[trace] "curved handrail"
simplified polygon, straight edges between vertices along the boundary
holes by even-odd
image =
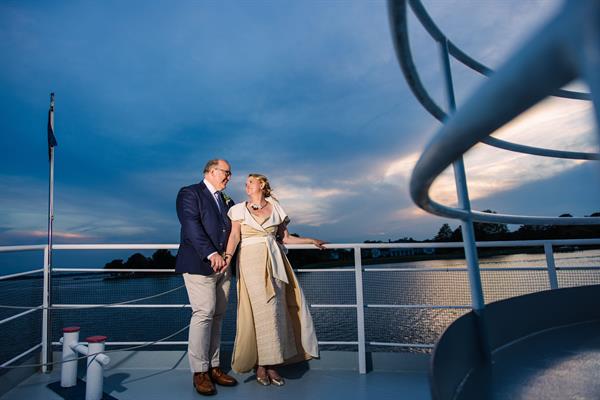
[[[599,7],[592,2],[580,2],[568,3],[560,16],[554,18],[500,70],[495,73],[467,102],[458,113],[449,118],[430,96],[424,87],[416,70],[409,47],[406,13],[406,4],[409,0],[388,2],[391,29],[398,60],[412,91],[424,107],[435,117],[446,122],[424,151],[414,169],[410,183],[410,191],[413,201],[424,210],[441,216],[485,222],[571,225],[576,224],[600,224],[600,218],[589,217],[581,218],[538,217],[483,213],[478,211],[468,211],[443,205],[432,200],[429,196],[429,190],[436,177],[474,145],[481,141],[509,150],[553,157],[595,160],[600,158],[596,153],[569,152],[531,147],[508,142],[488,136],[518,115],[579,76],[580,72],[574,56],[578,38],[572,32],[581,31],[582,19],[595,17],[594,10],[587,10],[586,7]],[[437,35],[441,33],[431,20],[430,28]],[[411,5],[415,4],[418,11],[421,6],[419,0],[410,0]],[[505,102],[508,94],[519,101]],[[547,62],[552,62],[553,68],[546,68]]]
[[[600,160],[600,153],[577,152],[571,151],[555,150],[524,145],[499,139],[489,135],[488,137],[481,139],[480,142],[487,144],[491,146],[511,151],[533,155],[548,157],[565,159],[588,160]]]
[[[425,108],[437,119],[442,123],[446,120],[447,114],[429,94],[422,82],[414,63],[409,43],[405,1],[395,2],[388,2],[390,22],[396,53],[404,74],[414,95]],[[490,76],[494,72],[490,68],[469,56],[444,35],[426,11],[420,0],[409,0],[411,8],[431,37],[439,43],[447,41],[449,54],[468,67],[486,76]],[[561,151],[539,147],[527,146],[491,137],[480,141],[490,146],[533,155],[557,158],[588,160],[600,160],[600,154],[596,153]],[[591,94],[557,89],[549,94],[558,97],[585,100],[591,100]]]
[[[427,111],[440,121],[446,120],[446,114],[431,97],[425,88],[421,80],[414,63],[408,37],[408,31],[406,11],[406,1],[390,1],[388,3],[388,15],[392,33],[393,42],[396,54],[402,70],[411,90],[420,103],[424,106]]]
[[[420,0],[409,0],[411,8],[416,16],[432,38],[439,42],[448,41],[448,49],[450,54],[464,65],[481,74],[489,77],[494,71],[482,63],[476,60],[471,57],[452,42],[441,30],[435,23],[428,13]],[[553,96],[580,100],[591,100],[591,95],[588,93],[559,89],[552,93]]]

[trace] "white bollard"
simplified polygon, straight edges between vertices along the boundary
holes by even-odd
[[[103,395],[103,363],[98,358],[105,355],[103,354],[96,354],[104,351],[105,342],[107,338],[106,336],[92,336],[85,339],[88,343],[87,373],[86,378],[86,393],[85,400],[101,400]]]
[[[77,385],[77,374],[78,354],[87,355],[86,400],[101,400],[103,393],[103,368],[110,363],[110,359],[107,355],[103,354],[106,339],[106,336],[92,336],[86,339],[88,346],[79,343],[80,327],[67,327],[63,329],[63,336],[60,340],[63,346],[61,377],[61,387],[72,387]]]
[[[61,339],[63,347],[62,352],[61,383],[61,387],[71,387],[76,386],[77,380],[77,373],[78,355],[74,348],[79,343],[79,334],[80,328],[75,326],[71,327],[67,327],[63,328],[63,338]]]

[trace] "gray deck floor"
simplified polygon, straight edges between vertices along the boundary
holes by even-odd
[[[497,400],[546,400],[563,399],[596,400],[600,399],[600,322],[595,321],[558,328],[538,333],[506,347],[494,354],[492,366],[477,371],[468,381],[458,398],[467,400],[483,398]]]
[[[240,399],[284,399],[288,400],[337,398],[348,399],[392,399],[429,400],[430,396],[427,372],[423,370],[387,371],[375,371],[362,375],[355,370],[330,368],[328,364],[311,369],[292,366],[281,369],[281,373],[286,379],[286,385],[282,387],[271,386],[263,387],[256,382],[253,373],[241,375],[232,374],[240,383],[234,387],[217,387],[218,393],[210,398],[242,400]],[[153,399],[198,399],[206,397],[197,393],[192,385],[191,373],[187,369],[180,366],[159,369],[139,368],[128,368],[128,363],[115,360],[114,367],[104,373],[104,392],[119,400],[140,399],[148,400]],[[58,368],[50,374],[34,374],[0,398],[4,400],[43,399],[52,400],[63,399],[46,387],[50,383],[60,381],[60,369]]]
[[[363,376],[353,371],[340,371],[310,370],[300,377],[286,377],[286,385],[282,387],[269,386],[264,388],[254,381],[254,375],[235,376],[241,381],[236,387],[218,387],[218,394],[212,398],[229,399],[285,399],[289,400],[302,399],[340,398],[345,399],[430,399],[427,375],[422,373],[372,372]],[[178,370],[137,370],[121,370],[108,372],[105,377],[105,392],[119,400],[140,399],[195,399],[204,398],[194,390],[189,372]],[[44,399],[51,400],[63,399],[45,386],[49,383],[60,380],[60,374],[55,372],[49,375],[36,374],[3,396],[2,400]]]

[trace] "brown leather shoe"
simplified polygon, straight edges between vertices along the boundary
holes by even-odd
[[[219,385],[226,386],[235,386],[237,383],[236,379],[225,373],[218,367],[214,367],[210,369],[210,376],[213,382]]]
[[[194,373],[193,378],[193,384],[197,392],[203,395],[213,395],[217,392],[211,380],[208,372],[197,372],[199,373]]]

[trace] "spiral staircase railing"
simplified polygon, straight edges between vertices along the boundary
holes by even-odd
[[[579,47],[573,40],[562,40],[564,36],[578,38],[572,30],[579,25],[583,15],[588,15],[588,20],[594,18],[594,12],[585,13],[588,8],[597,8],[596,2],[569,2],[558,16],[502,70],[495,73],[489,68],[468,55],[449,40],[433,21],[419,0],[393,0],[388,3],[391,29],[398,59],[406,79],[415,96],[428,112],[445,125],[427,147],[416,166],[411,181],[411,195],[416,204],[427,211],[443,216],[460,219],[466,217],[465,210],[447,207],[429,199],[428,191],[435,178],[456,159],[478,142],[507,150],[539,156],[581,160],[600,160],[600,153],[564,151],[523,145],[491,137],[491,133],[548,95],[581,100],[592,100],[592,94],[563,90],[561,86],[578,77],[586,78],[586,74],[571,69],[569,62],[556,63],[558,69],[566,69],[561,75],[568,75],[569,79],[565,78],[555,82],[547,81],[548,75],[543,73],[554,60],[569,52],[562,50],[563,46]],[[440,46],[443,65],[448,67],[445,72],[447,95],[453,99],[449,103],[449,112],[444,111],[425,89],[413,60],[408,37],[407,12],[408,4],[429,34]],[[493,78],[462,107],[459,115],[454,115],[454,95],[451,71],[445,59],[452,56],[458,61],[477,72]],[[500,223],[520,223],[569,225],[574,224],[600,224],[600,218],[569,218],[539,217],[493,214],[471,211],[473,221]],[[512,70],[516,67],[526,70],[545,85],[533,94],[534,98],[525,99],[511,109],[501,110],[505,112],[511,111],[510,115],[494,116],[501,103],[491,101],[506,93],[501,84],[510,83],[520,85],[519,90],[512,91],[512,97],[518,101],[520,96],[526,97],[527,84],[523,84],[524,79]],[[543,47],[543,51],[553,51],[543,59],[523,55],[542,52],[531,49]],[[591,66],[585,69],[591,74],[599,75]],[[600,36],[590,38],[599,47]],[[484,116],[471,112],[473,108],[484,112]],[[483,95],[488,99],[485,105],[480,105]],[[459,143],[447,147],[449,140]],[[599,104],[595,101],[596,113]],[[462,125],[466,117],[468,124]],[[556,55],[551,61],[547,59]]]
[[[426,110],[443,124],[425,148],[415,166],[410,179],[410,195],[417,206],[432,214],[460,220],[470,283],[472,308],[478,319],[478,333],[482,354],[490,356],[484,320],[485,305],[479,269],[473,222],[545,225],[577,225],[600,224],[600,217],[569,218],[487,213],[471,209],[463,156],[471,147],[480,142],[502,149],[537,156],[581,160],[600,160],[600,153],[555,150],[518,144],[492,137],[492,133],[548,96],[556,96],[569,99],[593,101],[597,129],[600,117],[600,2],[593,0],[566,2],[561,11],[499,69],[494,71],[468,55],[451,41],[437,26],[419,0],[388,0],[388,13],[392,37],[399,63],[410,89]],[[438,43],[443,70],[447,108],[447,112],[436,102],[423,85],[410,50],[407,15],[408,6],[432,38]],[[450,56],[469,68],[490,78],[463,104],[456,108]],[[450,165],[453,166],[459,207],[451,207],[434,201],[430,198],[429,191],[435,179]],[[561,89],[577,78],[583,79],[591,89],[589,94]]]

